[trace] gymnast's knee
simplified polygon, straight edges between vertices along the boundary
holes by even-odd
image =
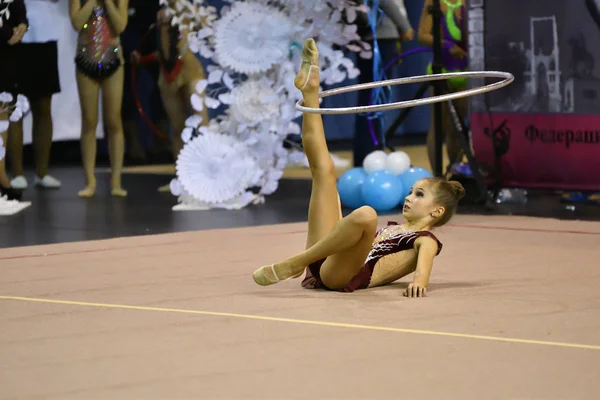
[[[106,125],[106,130],[107,134],[111,137],[113,137],[117,135],[123,135],[123,130],[122,123],[120,119],[114,118],[108,118],[105,123]]]
[[[378,222],[378,217],[376,211],[371,207],[367,206],[363,206],[351,212],[348,216],[348,219],[354,224],[361,227],[364,230],[371,230],[376,229]]]
[[[95,117],[84,113],[82,115],[82,124],[81,129],[82,127],[81,135],[82,137],[86,137],[95,136],[96,129],[98,121],[99,120]]]

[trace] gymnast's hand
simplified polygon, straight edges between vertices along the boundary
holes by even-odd
[[[414,38],[415,32],[412,28],[402,34],[401,35],[401,40],[404,41],[412,41]]]
[[[19,43],[22,39],[24,35],[27,31],[27,25],[23,23],[22,23],[17,26],[17,27],[13,28],[13,35],[8,42],[9,45],[13,45]]]
[[[406,288],[403,294],[406,297],[425,297],[427,290],[426,286],[419,283],[413,282]]]

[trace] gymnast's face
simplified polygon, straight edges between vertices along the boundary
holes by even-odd
[[[421,180],[415,183],[405,200],[402,212],[403,216],[408,220],[412,220],[413,221],[426,218],[430,218],[438,206],[435,201],[434,192],[431,184],[425,181]]]

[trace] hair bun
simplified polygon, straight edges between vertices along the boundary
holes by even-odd
[[[455,196],[457,200],[460,200],[465,196],[466,192],[463,186],[460,182],[456,181],[449,181],[450,186],[451,186]]]

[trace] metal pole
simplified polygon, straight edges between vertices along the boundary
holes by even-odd
[[[433,74],[440,74],[442,71],[442,49],[441,26],[441,20],[442,14],[440,0],[433,0],[432,5],[429,10],[432,17],[433,52],[432,69]],[[435,147],[435,159],[433,167],[434,176],[443,177],[443,158],[442,153],[444,137],[442,123],[442,104],[438,102],[433,105],[434,121]],[[433,82],[434,95],[438,96],[442,94],[442,90],[439,81]]]

